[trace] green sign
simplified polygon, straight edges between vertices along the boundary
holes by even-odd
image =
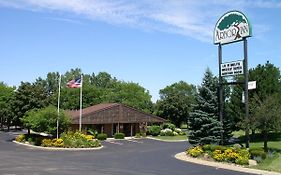
[[[238,11],[230,11],[223,15],[217,22],[214,31],[214,36],[213,34],[214,40],[214,44],[226,44],[243,40],[243,38],[252,36],[252,31],[250,23],[246,16],[242,13]]]

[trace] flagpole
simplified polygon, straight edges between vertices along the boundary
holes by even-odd
[[[82,127],[82,95],[83,81],[83,74],[81,74],[81,80],[80,95],[80,108],[79,123],[79,130],[81,133]]]
[[[57,111],[57,140],[59,137],[59,122],[60,108],[60,97],[61,83],[61,74],[59,74],[59,84],[58,97],[58,101],[57,105],[58,103],[57,108],[58,106]]]

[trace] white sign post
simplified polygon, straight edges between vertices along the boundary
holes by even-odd
[[[237,61],[235,61],[226,63],[222,63],[221,66],[221,75],[222,77],[227,76],[233,76],[237,75],[244,74],[243,63],[243,61],[241,60]]]

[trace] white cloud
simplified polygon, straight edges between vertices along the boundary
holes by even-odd
[[[140,0],[136,1],[126,0],[8,0],[0,0],[0,6],[37,11],[37,10],[44,11],[56,12],[56,11],[75,14],[95,21],[101,21],[117,25],[125,25],[143,30],[152,30],[180,34],[185,36],[203,41],[212,42],[212,33],[214,25],[218,17],[228,10],[233,9],[258,8],[277,8],[281,7],[281,2],[277,1],[272,1],[258,0],[254,1],[236,0],[214,0],[204,1],[182,0]]]

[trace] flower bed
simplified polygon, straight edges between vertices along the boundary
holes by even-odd
[[[27,142],[32,145],[47,147],[51,147],[70,148],[91,148],[100,147],[101,145],[99,141],[95,139],[92,135],[86,135],[80,132],[74,132],[71,131],[61,134],[61,137],[57,139],[55,138],[51,138],[38,135],[24,135],[22,134],[18,136],[15,140],[18,142]]]
[[[189,155],[193,157],[199,157],[207,159],[209,159],[220,162],[226,162],[233,163],[241,165],[248,165],[249,163],[250,154],[248,150],[239,148],[237,147],[228,147],[216,145],[205,145],[203,146],[196,146],[192,148],[191,148],[186,151],[187,155]]]

